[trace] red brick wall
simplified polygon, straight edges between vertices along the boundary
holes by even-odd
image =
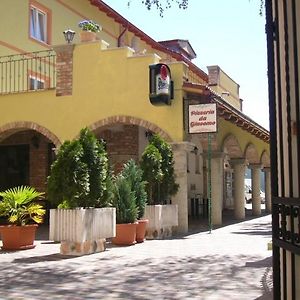
[[[138,162],[138,126],[134,125],[118,125],[110,129],[106,129],[102,131],[98,134],[98,138],[102,138],[106,141],[107,145],[107,150],[110,162],[113,167],[114,171],[117,173],[121,171],[124,163],[128,161],[128,160],[132,158]]]
[[[58,46],[54,47],[55,50],[57,55],[56,60],[56,70],[57,74],[56,79],[56,94],[57,96],[61,96],[72,95],[73,70],[73,51],[74,45],[61,45],[63,46]]]

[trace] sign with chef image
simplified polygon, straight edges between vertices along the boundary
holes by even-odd
[[[173,99],[173,82],[171,79],[171,73],[169,67],[165,64],[163,64],[159,63],[161,64],[150,65],[149,68],[150,74],[149,72],[150,78],[150,92],[149,96],[151,104],[164,104],[171,105],[171,99]]]

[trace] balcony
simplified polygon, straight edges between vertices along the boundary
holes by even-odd
[[[0,95],[14,93],[42,90],[51,89],[56,87],[56,53],[52,50],[45,51],[42,51],[20,54],[5,56],[0,56]]]

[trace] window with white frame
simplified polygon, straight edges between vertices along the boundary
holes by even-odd
[[[30,36],[35,39],[39,41],[47,43],[47,13],[46,13],[39,9],[31,5],[30,10]]]
[[[44,89],[45,87],[45,81],[43,79],[34,77],[35,76],[30,76],[29,79],[29,90],[35,90]]]

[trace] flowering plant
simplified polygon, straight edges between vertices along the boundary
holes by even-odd
[[[84,20],[78,23],[79,29],[80,27],[83,31],[98,32],[102,29],[100,25],[91,20]]]

